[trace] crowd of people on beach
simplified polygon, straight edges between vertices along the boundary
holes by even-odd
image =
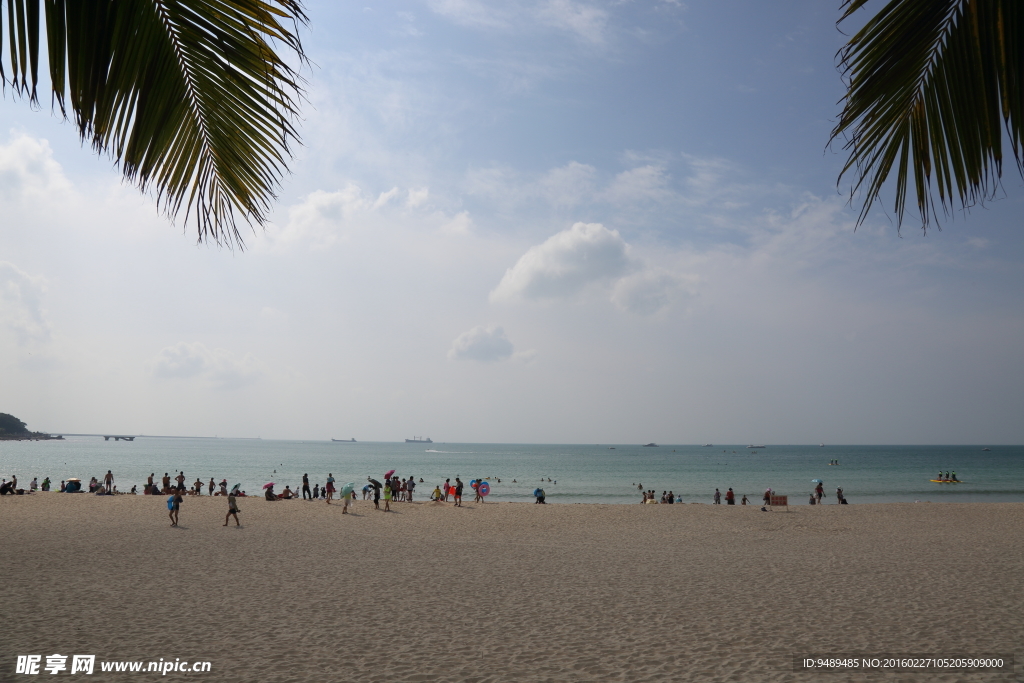
[[[166,472],[157,484],[154,473],[150,474],[143,488],[143,495],[168,495],[168,507],[173,526],[177,524],[177,514],[185,496],[202,496],[205,488],[209,496],[221,496],[229,498],[228,518],[234,515],[237,524],[237,498],[248,496],[238,483],[229,490],[227,478],[217,483],[212,476],[206,484],[199,477],[187,488],[184,471],[179,471],[175,477]],[[363,501],[372,500],[376,509],[380,510],[382,497],[384,501],[383,512],[391,511],[391,503],[412,502],[418,482],[413,476],[402,478],[390,471],[381,482],[369,476],[361,489]],[[325,484],[316,483],[311,487],[308,473],[303,473],[301,487],[293,489],[287,484],[279,494],[275,492],[275,482],[264,485],[264,498],[268,501],[299,499],[324,501],[331,505],[338,490],[333,473],[328,473]],[[454,482],[449,478],[434,488],[428,500],[437,503],[450,503],[461,508],[465,485],[457,475]],[[97,495],[124,495],[117,489],[112,471],[108,470],[102,478],[90,477],[87,492]],[[47,476],[41,484],[34,477],[27,491],[17,488],[17,477],[12,474],[12,480],[0,483],[0,495],[28,493],[51,490],[51,479]],[[658,496],[655,489],[646,489],[642,483],[636,485],[641,494],[641,504],[667,504],[682,503],[682,498],[669,489]],[[471,480],[470,485],[474,492],[474,502],[483,502],[491,487],[486,478]],[[342,487],[340,498],[345,514],[356,501],[355,485],[350,483]],[[736,505],[737,498],[731,486],[723,495],[717,487],[712,497],[712,504]],[[80,479],[72,478],[60,483],[59,492],[84,492]],[[826,496],[822,482],[816,479],[817,485],[807,501],[811,505],[820,505]],[[540,487],[534,491],[535,502],[545,503],[546,492]],[[836,489],[836,504],[848,504],[841,486]],[[955,472],[940,472],[937,479],[957,481]],[[763,497],[763,504],[769,507],[773,491],[767,488]],[[745,493],[740,499],[740,506],[751,504]],[[138,494],[137,487],[133,485],[128,495]],[[542,477],[541,482],[558,483]],[[495,482],[500,483],[501,479],[493,476]],[[418,483],[425,483],[421,476]]]

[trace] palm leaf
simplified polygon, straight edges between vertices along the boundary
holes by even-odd
[[[194,217],[199,240],[244,246],[235,215],[251,224],[263,225],[290,157],[289,145],[299,140],[294,124],[303,85],[297,69],[306,59],[295,29],[307,20],[300,0],[0,0],[0,78],[17,93],[36,102],[41,2],[45,10],[46,34],[53,102],[66,117],[69,109],[83,140],[97,151],[112,155],[126,178],[157,197],[158,205],[172,218],[185,208],[185,220]],[[287,63],[274,48],[281,45],[294,54],[296,66]],[[6,32],[9,73],[3,70],[3,40]]]
[[[1024,8],[1018,0],[892,0],[839,50],[838,59],[848,86],[840,118],[832,133],[832,141],[842,137],[849,155],[839,180],[852,172],[851,201],[857,196],[861,204],[857,225],[863,222],[895,164],[896,174],[894,211],[902,226],[910,176],[924,230],[934,219],[936,200],[947,215],[956,203],[965,209],[992,196],[1000,184],[1003,157],[1002,144],[1005,129],[1019,170],[1021,166],[1022,89],[1021,68],[1024,63]],[[867,0],[844,0],[841,22],[863,7]]]

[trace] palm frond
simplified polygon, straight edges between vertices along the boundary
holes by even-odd
[[[1021,129],[1024,122],[1021,80],[1024,63],[1024,8],[1018,0],[892,0],[849,40],[837,55],[848,89],[839,121],[832,132],[831,142],[843,137],[849,156],[838,181],[853,171],[850,197],[861,202],[857,225],[863,222],[893,168],[897,167],[894,211],[902,226],[911,174],[923,230],[935,219],[936,191],[939,205],[947,215],[957,202],[964,209],[994,195],[1002,176],[1002,135],[1006,130],[1019,171],[1021,167]],[[867,0],[845,0],[839,24],[864,6]]]
[[[0,77],[16,92],[36,101],[41,1],[44,8],[50,76],[54,106],[72,116],[84,142],[116,159],[126,179],[155,194],[159,206],[173,218],[185,207],[185,220],[194,217],[199,240],[244,246],[235,215],[252,224],[263,225],[298,136],[295,124],[303,84],[298,69],[306,59],[296,29],[307,21],[300,0],[6,0],[10,74],[5,74],[0,56]],[[295,67],[276,52],[277,45],[294,54]],[[0,6],[0,41],[4,13]]]

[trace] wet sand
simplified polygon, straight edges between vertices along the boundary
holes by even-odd
[[[17,654],[95,654],[98,660],[210,660],[211,673],[168,673],[166,680],[258,681],[1022,681],[1024,664],[1024,504],[902,504],[798,507],[765,514],[758,507],[691,505],[560,505],[396,503],[387,515],[360,500],[351,516],[321,502],[239,499],[243,527],[223,527],[226,498],[185,498],[178,528],[170,528],[164,497],[46,494],[0,498],[5,616],[0,622],[0,680],[33,680],[13,674]],[[849,673],[793,672],[793,656],[801,653],[1015,655],[1015,673]],[[141,674],[97,672],[83,681],[128,680]]]

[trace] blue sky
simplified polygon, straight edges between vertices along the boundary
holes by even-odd
[[[817,2],[641,2],[436,0],[432,2],[310,3],[308,98],[301,124],[303,140],[267,230],[248,237],[246,252],[196,245],[190,227],[161,218],[150,199],[122,184],[112,163],[81,148],[71,127],[8,96],[0,104],[0,407],[41,430],[397,440],[417,433],[442,441],[740,443],[1021,443],[1024,381],[1019,219],[1024,189],[1011,165],[1001,198],[922,236],[912,217],[899,236],[882,206],[857,230],[836,180],[845,156],[827,143],[843,90],[833,59],[844,38],[834,27],[839,8]]]

